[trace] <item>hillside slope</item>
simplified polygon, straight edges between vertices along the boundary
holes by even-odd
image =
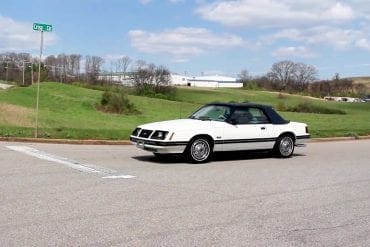
[[[102,91],[87,89],[76,86],[56,83],[41,83],[39,128],[41,137],[52,138],[97,139],[127,139],[134,128],[139,124],[156,121],[187,117],[194,111],[203,104],[217,101],[222,102],[241,102],[245,101],[269,104],[275,106],[279,104],[294,105],[304,101],[310,101],[318,105],[325,104],[326,107],[345,110],[348,115],[334,115],[301,113],[281,112],[284,117],[291,120],[309,123],[311,134],[316,137],[358,135],[370,134],[370,104],[355,104],[328,102],[290,95],[282,97],[275,93],[260,91],[251,91],[239,89],[179,89],[175,101],[129,95],[129,98],[141,113],[137,115],[119,115],[100,112],[95,107],[101,99]],[[0,136],[9,136],[32,137],[34,132],[36,86],[26,87],[18,87],[5,90],[0,90]]]

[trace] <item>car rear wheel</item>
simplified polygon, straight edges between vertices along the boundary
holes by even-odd
[[[202,163],[207,162],[210,158],[212,154],[212,148],[210,142],[207,138],[200,137],[192,140],[189,144],[186,151],[186,155],[190,162],[195,163]]]
[[[283,135],[279,137],[275,145],[275,149],[274,150],[276,154],[280,157],[284,158],[288,158],[292,156],[294,151],[294,138],[290,135]]]

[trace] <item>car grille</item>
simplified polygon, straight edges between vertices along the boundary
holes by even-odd
[[[153,131],[152,130],[148,130],[142,129],[140,133],[139,137],[148,138],[149,138],[149,137],[152,133]]]

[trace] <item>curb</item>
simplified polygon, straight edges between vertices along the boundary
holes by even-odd
[[[36,143],[40,143],[61,144],[65,144],[86,145],[132,145],[129,140],[78,140],[60,139],[56,139],[34,138],[28,138],[8,137],[0,137],[0,141],[7,142],[17,142]],[[314,143],[321,142],[345,141],[361,140],[365,140],[370,139],[370,134],[369,136],[351,137],[341,137],[319,138],[312,138],[308,141]]]
[[[350,137],[338,137],[320,138],[314,138],[310,139],[310,142],[325,142],[342,141],[365,140],[370,139],[370,136],[362,136],[356,137],[352,136]]]

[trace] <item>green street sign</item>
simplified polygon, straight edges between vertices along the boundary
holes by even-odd
[[[33,30],[37,31],[50,32],[52,31],[52,25],[39,23],[33,23]]]

